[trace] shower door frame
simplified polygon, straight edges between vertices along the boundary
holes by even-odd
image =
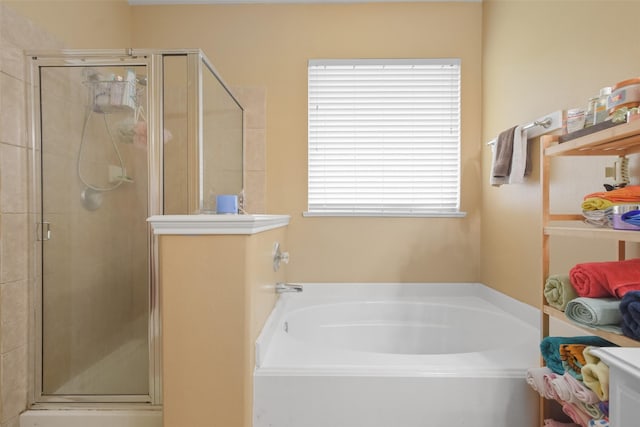
[[[29,135],[31,152],[29,163],[30,172],[29,198],[30,212],[34,213],[35,220],[30,223],[33,244],[30,257],[30,278],[33,288],[31,301],[32,313],[30,323],[30,365],[34,376],[29,388],[29,402],[33,407],[65,404],[70,407],[89,403],[104,406],[116,406],[121,408],[122,404],[143,405],[162,405],[162,372],[160,293],[158,277],[157,253],[154,252],[153,237],[150,226],[147,226],[149,295],[148,305],[149,313],[148,343],[149,347],[149,393],[138,395],[52,395],[43,393],[42,372],[43,367],[42,292],[43,279],[41,271],[42,259],[42,238],[45,234],[41,198],[42,184],[40,180],[42,133],[40,118],[40,67],[145,66],[147,71],[148,156],[148,197],[147,204],[149,216],[163,213],[163,146],[161,142],[163,125],[163,78],[162,65],[163,51],[156,51],[127,49],[123,50],[65,50],[45,52],[29,52],[25,55],[30,62],[30,82]]]

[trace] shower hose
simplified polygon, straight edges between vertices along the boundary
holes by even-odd
[[[88,109],[82,130],[78,155],[77,160],[77,173],[80,180],[86,187],[96,191],[103,192],[110,191],[116,189],[125,181],[119,180],[114,184],[110,186],[99,186],[88,183],[82,173],[81,167],[83,155],[83,147],[85,143],[86,132],[90,119],[93,114],[93,110],[89,107]],[[105,127],[111,143],[119,161],[121,170],[124,174],[125,169],[123,160],[107,121],[106,114],[102,113]]]

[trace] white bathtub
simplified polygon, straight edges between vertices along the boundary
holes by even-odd
[[[256,344],[256,367],[254,377],[254,427],[416,427],[431,426],[464,427],[533,427],[538,425],[538,398],[525,381],[526,368],[539,365],[539,314],[537,310],[479,284],[305,284],[302,294],[282,294]]]

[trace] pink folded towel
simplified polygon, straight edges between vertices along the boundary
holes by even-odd
[[[544,422],[544,427],[579,427],[579,425],[574,423],[565,423],[561,422],[551,419],[545,419]]]
[[[536,367],[527,369],[526,378],[526,382],[537,392],[543,397],[547,399],[555,399],[557,396],[551,385],[551,381],[558,375],[554,374],[548,367]]]
[[[626,292],[633,290],[640,290],[640,259],[629,259],[620,261],[583,263],[575,265],[570,271],[569,275],[571,283],[579,296],[596,298],[614,296],[612,297],[622,298]]]
[[[567,385],[571,390],[571,392],[575,397],[578,401],[588,404],[596,404],[600,402],[599,397],[581,381],[576,379],[575,377],[568,373],[564,373],[563,377]]]
[[[591,418],[590,416],[577,406],[568,402],[564,402],[562,406],[562,411],[571,418],[572,421],[579,425],[583,427],[587,427],[588,424]]]
[[[580,402],[576,395],[574,394],[572,389],[566,380],[565,375],[558,376],[551,380],[551,384],[556,394],[560,400],[575,404],[579,404]]]

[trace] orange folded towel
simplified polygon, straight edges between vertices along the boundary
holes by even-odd
[[[596,298],[612,296],[618,298],[622,298],[626,292],[633,290],[640,290],[640,259],[631,259],[627,260],[606,262],[596,262],[576,264],[570,271],[569,275],[571,283],[579,296]]]
[[[607,200],[614,203],[631,203],[640,201],[640,185],[632,186],[626,185],[628,186],[614,190],[606,192],[598,192],[589,194],[584,197],[584,200],[591,198],[599,198]]]
[[[561,344],[559,351],[561,361],[565,371],[579,380],[582,380],[581,368],[587,363],[582,353],[587,346],[583,344]]]

